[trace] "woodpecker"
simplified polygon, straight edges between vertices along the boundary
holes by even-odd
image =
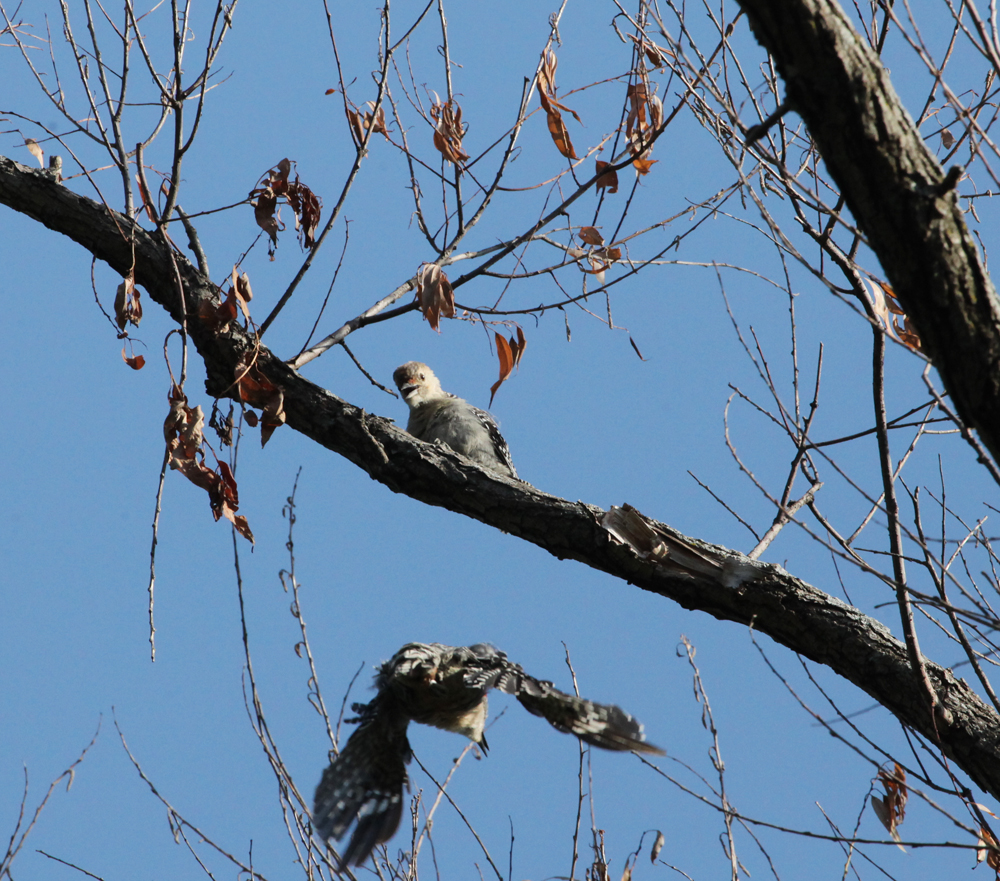
[[[642,724],[617,706],[598,704],[557,690],[550,682],[535,679],[491,645],[479,644],[468,647],[453,647],[440,644],[408,643],[378,669],[375,679],[376,696],[369,703],[352,705],[360,723],[343,749],[325,771],[314,795],[313,832],[325,841],[331,837],[339,841],[356,819],[357,824],[342,858],[342,865],[363,865],[376,845],[390,840],[401,820],[404,787],[408,781],[405,767],[413,756],[406,734],[410,720],[464,735],[488,752],[484,730],[487,713],[487,692],[493,688],[515,696],[530,713],[545,718],[556,730],[577,735],[583,742],[609,750],[664,754],[662,750],[645,741]]]
[[[473,406],[466,401],[442,390],[439,380],[430,368],[420,362],[411,361],[398,367],[393,374],[394,382],[411,411],[406,430],[416,438],[430,443],[440,441],[483,467],[516,479],[517,475],[508,447],[494,418],[487,412]]]

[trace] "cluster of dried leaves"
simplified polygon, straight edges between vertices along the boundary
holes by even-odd
[[[209,302],[202,302],[198,314],[202,323],[217,335],[227,331],[231,322],[237,319],[240,311],[244,316],[247,328],[252,324],[248,304],[252,297],[252,291],[248,275],[244,272],[241,276],[234,265],[231,276],[230,287],[227,292],[220,291],[222,301],[216,306]]]
[[[597,228],[590,226],[580,227],[579,238],[584,244],[592,246],[588,249],[574,248],[568,250],[569,255],[579,260],[585,258],[590,268],[588,268],[581,263],[581,268],[583,272],[594,275],[599,285],[603,285],[606,271],[616,261],[621,259],[622,252],[620,247],[606,247],[603,237]]]
[[[285,423],[286,415],[283,406],[283,391],[266,376],[256,361],[256,352],[250,352],[243,355],[235,367],[235,382],[241,402],[257,407],[262,411],[259,419],[253,412],[248,410],[245,415],[247,422],[252,428],[260,424],[262,447],[266,444],[276,428]]]
[[[454,293],[448,277],[438,264],[425,264],[418,270],[416,278],[417,287],[416,296],[422,312],[432,329],[440,333],[439,322],[442,315],[449,318],[455,318]]]
[[[652,92],[648,78],[643,69],[641,80],[628,86],[627,95],[630,107],[626,123],[626,135],[630,152],[634,158],[632,164],[640,175],[648,174],[652,166],[657,160],[649,159],[654,139],[663,122],[663,108],[661,100]]]
[[[175,383],[168,397],[169,412],[164,424],[164,435],[166,442],[169,468],[178,471],[195,484],[208,492],[213,515],[217,521],[225,516],[243,536],[253,543],[254,539],[245,516],[236,513],[239,507],[237,486],[229,465],[216,457],[217,469],[212,471],[205,463],[205,448],[210,449],[203,436],[204,416],[200,406],[188,407],[186,395]]]
[[[294,180],[288,180],[293,162],[286,158],[261,176],[256,187],[248,195],[254,207],[256,223],[270,236],[269,253],[273,259],[277,241],[277,233],[284,228],[278,213],[278,199],[283,198],[291,207],[295,217],[295,225],[301,244],[305,249],[313,246],[322,208],[322,201],[295,175]]]
[[[129,335],[125,329],[127,324],[131,324],[135,327],[139,326],[143,315],[139,291],[135,288],[134,271],[130,271],[117,288],[114,306],[115,320],[119,329],[118,338],[129,340]],[[126,355],[126,345],[123,343],[122,357],[125,363],[134,370],[142,369],[145,363],[145,358],[142,354],[130,356]]]
[[[920,339],[914,329],[910,320],[901,307],[891,286],[882,281],[868,280],[871,288],[873,308],[889,335],[894,337],[909,348],[915,351],[920,351],[922,347]],[[902,326],[895,316],[903,316]]]
[[[370,130],[374,133],[381,133],[388,141],[389,133],[386,126],[384,108],[379,107],[376,114],[375,109],[375,102],[369,101],[363,105],[363,109],[358,108],[351,104],[346,105],[346,112],[352,137],[356,147],[360,148],[366,136],[366,132]],[[327,95],[338,90],[327,90]]]
[[[898,826],[904,821],[908,792],[905,782],[906,778],[905,770],[896,762],[892,773],[882,769],[878,771],[877,780],[882,783],[885,791],[885,799],[872,795],[871,801],[875,814],[902,849]]]
[[[470,158],[463,148],[462,142],[468,127],[462,125],[462,110],[459,104],[452,99],[446,102],[441,102],[438,95],[434,93],[435,100],[430,109],[430,113],[435,125],[435,129],[433,139],[434,145],[446,160],[458,166]]]

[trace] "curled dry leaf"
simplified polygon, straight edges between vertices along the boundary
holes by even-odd
[[[417,274],[417,290],[416,295],[423,315],[433,329],[440,333],[439,325],[440,317],[455,318],[454,292],[447,276],[437,264],[424,264]]]
[[[984,826],[979,829],[979,838],[977,850],[977,863],[981,863],[985,860],[988,866],[996,872],[998,878],[1000,878],[1000,847],[995,837],[991,834],[990,830]]]
[[[435,125],[435,130],[433,138],[434,145],[442,155],[445,160],[459,166],[470,157],[462,148],[462,141],[467,131],[467,126],[463,127],[462,120],[462,109],[456,101],[452,100],[442,103],[435,92],[435,101],[430,108],[430,113]]]
[[[560,110],[568,112],[581,122],[578,114],[558,101],[556,95],[555,76],[557,61],[555,54],[550,50],[546,50],[538,78],[539,96],[541,104],[547,115],[547,126],[554,143],[561,154],[570,159],[578,159]]]
[[[255,361],[255,352],[248,352],[241,357],[236,366],[235,373],[235,384],[241,401],[261,409],[260,421],[262,447],[266,444],[277,427],[285,423],[286,417],[283,407],[283,391],[266,377]],[[248,411],[248,423],[253,427],[254,423]]]
[[[496,392],[504,381],[509,378],[514,368],[518,367],[526,346],[526,340],[521,327],[517,325],[517,332],[516,339],[512,336],[509,341],[497,332],[495,338],[499,363],[499,379],[491,387],[490,407]]]
[[[376,133],[382,133],[388,141],[389,135],[385,122],[384,108],[379,107],[378,114],[374,114],[375,102],[369,101],[362,106],[367,109],[356,108],[352,105],[346,108],[346,112],[350,127],[351,134],[356,147],[360,147],[364,140],[365,134],[369,129]]]
[[[238,317],[239,312],[243,313],[247,327],[252,324],[247,303],[253,297],[248,276],[245,272],[240,276],[235,265],[232,272],[228,291],[220,291],[223,300],[216,306],[209,301],[203,301],[199,307],[198,316],[202,323],[216,334],[227,332],[230,323]]]
[[[941,132],[941,138],[942,146],[947,150],[953,146],[955,142],[955,138],[948,129],[943,129]]]
[[[132,357],[126,355],[126,348],[124,345],[121,354],[125,363],[131,368],[135,370],[139,370],[143,368],[146,360],[142,354],[131,356]]]
[[[665,64],[667,58],[675,58],[674,53],[650,41],[644,37],[637,37],[631,34],[627,35],[635,42],[638,53],[644,54],[654,68],[659,68]]]
[[[898,827],[903,821],[905,817],[905,808],[908,797],[908,791],[905,783],[906,775],[904,770],[899,764],[895,762],[893,773],[888,772],[883,769],[878,770],[877,780],[882,783],[885,791],[885,799],[872,795],[871,799],[873,808],[877,816],[900,848],[905,850],[900,842]]]
[[[277,242],[277,233],[284,228],[277,213],[279,198],[284,198],[293,210],[296,228],[301,244],[305,249],[313,246],[320,218],[322,202],[295,174],[294,180],[288,179],[293,163],[287,157],[261,176],[256,187],[247,196],[253,203],[257,225],[268,234],[271,240],[269,254],[273,257]]]
[[[871,300],[873,309],[879,321],[889,335],[894,337],[912,350],[920,351],[922,347],[920,339],[897,299],[893,289],[889,284],[875,279],[866,279],[871,291]],[[903,317],[902,326],[895,317],[890,318],[890,315]]]
[[[630,107],[626,123],[626,135],[630,152],[633,156],[633,165],[641,176],[647,174],[656,160],[649,159],[654,138],[663,123],[663,112],[662,103],[658,97],[653,94],[645,75],[642,80],[628,86],[627,97]]]
[[[24,138],[25,145],[31,154],[36,158],[39,163],[40,167],[44,167],[44,154],[42,149],[35,139],[29,138]]]
[[[254,539],[246,518],[235,513],[239,508],[237,485],[231,470],[225,462],[218,461],[218,472],[208,468],[204,463],[203,438],[204,416],[200,407],[189,408],[183,391],[175,385],[168,396],[169,412],[164,424],[164,435],[167,446],[168,463],[171,469],[178,471],[193,483],[207,491],[213,515],[216,521],[225,516],[245,538],[253,543]]]
[[[662,831],[658,830],[657,835],[651,850],[650,857],[651,863],[655,863],[665,843],[665,837]]]
[[[596,160],[596,173],[599,175],[595,183],[595,188],[606,188],[609,194],[615,194],[618,190],[618,179],[617,172],[613,169],[606,171],[609,167],[610,163],[600,160]]]
[[[135,287],[134,275],[131,270],[129,275],[125,277],[117,289],[114,307],[116,321],[120,331],[120,338],[125,335],[125,327],[129,322],[134,326],[138,327],[142,318],[142,310],[139,293]]]
[[[603,237],[595,227],[590,226],[580,227],[579,235],[580,239],[585,243],[597,246],[604,246],[604,241]]]

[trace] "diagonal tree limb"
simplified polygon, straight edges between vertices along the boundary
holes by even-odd
[[[963,422],[976,430],[995,459],[1000,459],[1000,300],[982,263],[974,240],[967,227],[955,193],[962,169],[944,170],[924,142],[893,87],[882,61],[855,31],[836,0],[739,0],[759,41],[772,56],[786,87],[785,102],[804,119],[825,163],[917,331],[925,351],[937,368]]]
[[[946,753],[982,789],[1000,798],[1000,717],[948,669],[926,660],[926,672],[943,706],[951,713],[952,724],[932,730],[924,693],[912,675],[905,646],[878,621],[772,565],[757,563],[734,551],[684,536],[665,525],[639,518],[647,533],[662,543],[652,550],[616,538],[601,524],[607,514],[600,508],[552,496],[521,482],[495,477],[445,448],[418,442],[387,420],[367,413],[300,376],[234,322],[219,335],[193,317],[187,322],[190,336],[206,366],[209,394],[233,397],[233,379],[240,356],[256,349],[258,368],[283,391],[288,426],[344,457],[393,491],[467,516],[531,542],[559,558],[576,560],[692,609],[756,628],[781,644],[848,679],[929,740],[940,740]],[[184,257],[126,218],[61,186],[49,177],[0,156],[0,202],[67,236],[124,275],[134,263],[136,282],[179,322],[183,313],[173,265],[181,277],[188,316],[197,316],[203,302],[218,306],[218,289]]]

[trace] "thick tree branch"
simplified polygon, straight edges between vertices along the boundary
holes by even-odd
[[[855,683],[904,722],[931,740],[936,739],[926,707],[926,698],[908,663],[906,647],[879,622],[772,565],[759,564],[735,552],[686,537],[662,524],[650,523],[672,551],[642,554],[612,536],[602,524],[602,509],[552,496],[523,483],[495,477],[445,448],[418,442],[384,418],[370,415],[301,377],[263,347],[256,360],[263,373],[283,390],[288,426],[351,461],[392,490],[473,518],[535,544],[559,558],[574,559],[688,607],[722,619],[749,625]],[[136,281],[177,320],[182,313],[172,263],[180,269],[189,316],[197,316],[202,302],[218,303],[217,289],[182,256],[127,219],[61,186],[45,175],[0,157],[0,202],[68,236],[123,275],[135,263]],[[929,660],[925,669],[943,706],[951,712],[952,724],[938,731],[944,750],[983,789],[1000,798],[1000,718],[963,681]],[[194,318],[188,318],[189,333],[206,365],[209,394],[231,397],[235,369],[241,354],[256,348],[256,341],[234,322],[225,334],[217,334]]]
[[[977,430],[994,457],[1000,460],[1000,302],[966,225],[954,191],[961,170],[946,173],[926,146],[894,89],[880,58],[858,35],[835,0],[739,0],[758,39],[773,58],[786,86],[786,102],[804,119],[826,165],[886,273],[966,425]]]

